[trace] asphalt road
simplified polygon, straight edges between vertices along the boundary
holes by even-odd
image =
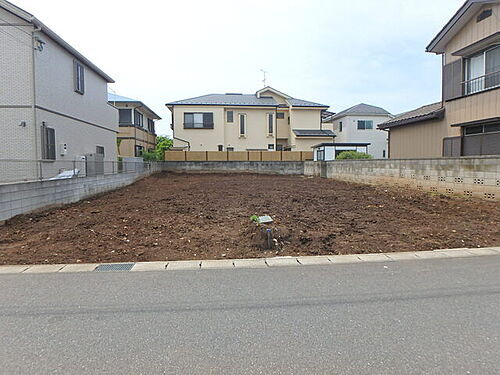
[[[1,374],[93,373],[140,374],[307,374],[500,374],[500,255],[474,258],[283,268],[120,273],[49,274],[41,275],[0,275],[0,370]]]

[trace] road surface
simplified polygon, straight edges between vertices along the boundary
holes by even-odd
[[[109,273],[0,275],[0,372],[7,374],[38,374],[57,373],[80,374],[106,373],[119,374],[374,374],[500,374],[500,255],[473,258],[299,267],[285,268]]]

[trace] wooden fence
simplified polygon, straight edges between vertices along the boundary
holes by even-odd
[[[167,161],[300,161],[313,160],[313,151],[220,151],[166,151],[164,158]]]

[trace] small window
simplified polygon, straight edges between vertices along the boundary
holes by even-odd
[[[223,151],[223,145],[218,145],[218,151],[221,152]]]
[[[341,120],[339,123],[339,132],[342,132],[343,128],[343,124]]]
[[[246,132],[246,115],[244,114],[240,114],[239,117],[239,130],[240,136],[245,136]]]
[[[213,113],[184,113],[184,128],[189,129],[214,129]]]
[[[464,130],[465,135],[481,134],[483,131],[483,126],[481,125],[477,126],[466,127]]]
[[[234,147],[228,147],[225,149],[229,152],[233,152],[234,151]]]
[[[148,131],[152,133],[155,133],[155,125],[154,120],[148,118],[147,120],[148,126]]]
[[[373,129],[373,121],[371,120],[358,120],[357,122],[357,126],[358,130],[368,130]]]
[[[227,122],[229,123],[233,123],[234,121],[234,112],[232,111],[227,111]]]
[[[275,147],[275,145],[273,144],[268,144],[268,151],[274,151]]]
[[[284,119],[285,117],[285,113],[283,112],[277,112],[276,117],[278,119]]]
[[[105,150],[103,146],[96,146],[96,154],[98,154],[104,156],[105,154]]]
[[[138,126],[143,127],[144,123],[143,122],[144,118],[143,114],[142,114],[136,110],[134,110],[134,125]]]
[[[76,92],[83,95],[85,90],[84,75],[84,66],[80,63],[76,61],[74,61],[74,80],[75,92]]]
[[[135,155],[136,157],[140,157],[142,156],[144,151],[144,147],[140,145],[136,145],[135,148]]]
[[[277,144],[276,146],[276,150],[279,151],[283,151],[284,149],[284,148],[282,144]]]
[[[323,149],[318,149],[317,152],[317,160],[320,161],[324,161],[325,159],[325,150]]]
[[[55,135],[55,130],[44,125],[42,127],[42,159],[52,160],[56,160],[56,156]]]
[[[387,157],[386,156],[386,150],[383,150],[382,155],[383,158]]]
[[[484,127],[484,131],[485,133],[496,132],[500,132],[500,123],[496,124],[486,125]]]
[[[484,9],[477,17],[477,22],[480,22],[485,19],[491,16],[492,16],[492,9]]]
[[[274,131],[274,117],[272,113],[268,114],[268,133],[269,135],[273,135]]]
[[[130,109],[119,109],[119,124],[124,125],[131,125],[132,123],[132,110]]]

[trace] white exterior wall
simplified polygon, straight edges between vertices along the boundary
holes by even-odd
[[[85,66],[84,78],[84,95],[74,92],[74,57],[44,34],[38,35],[45,43],[43,51],[35,53],[35,64],[37,119],[39,125],[45,122],[47,126],[55,129],[56,145],[67,142],[68,148],[68,155],[62,156],[57,149],[57,159],[68,160],[78,159],[86,153],[96,153],[96,146],[105,146],[105,161],[117,161],[116,135],[118,131],[118,110],[112,106],[108,104],[107,91],[107,82],[92,70]]]
[[[33,27],[14,15],[0,8],[0,17],[7,22],[1,21],[0,23],[23,24],[28,25],[16,27],[0,24],[0,134],[2,142],[0,149],[0,159],[36,159],[35,149],[32,70],[32,40],[30,35],[25,33],[31,33]],[[27,126],[19,126],[23,121]]]
[[[383,153],[385,149],[385,158],[388,158],[388,135],[386,131],[382,131],[377,128],[378,124],[382,123],[390,119],[390,116],[362,116],[350,115],[334,120],[333,125],[333,130],[337,136],[334,141],[337,143],[371,143],[368,147],[368,153],[375,159],[380,159],[384,158]],[[373,120],[373,129],[369,130],[357,130],[357,120]],[[340,132],[340,122],[342,122],[343,126],[342,132]]]
[[[74,57],[43,33],[38,32],[34,34],[45,42],[42,51],[32,49],[31,33],[35,27],[0,7],[0,18],[12,24],[25,26],[0,25],[0,136],[3,141],[0,150],[0,159],[33,160],[41,158],[41,130],[42,122],[55,129],[56,145],[56,160],[74,160],[87,153],[95,153],[97,146],[105,146],[105,160],[116,160],[116,136],[118,129],[118,111],[107,103],[107,81],[85,66],[85,95],[74,93],[73,63]],[[68,153],[64,156],[59,155],[59,143],[68,143]],[[18,176],[22,178],[31,178],[37,176]]]

